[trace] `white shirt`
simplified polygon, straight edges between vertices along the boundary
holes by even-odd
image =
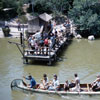
[[[55,90],[59,85],[59,80],[57,80],[53,79],[53,83]]]
[[[32,46],[35,46],[35,40],[31,39],[33,40],[30,41]]]
[[[97,86],[100,87],[100,82],[97,82]]]
[[[80,85],[80,81],[79,77],[76,77],[75,79],[75,83]]]
[[[50,82],[49,81],[48,76],[46,81],[44,80],[43,80],[46,85]]]

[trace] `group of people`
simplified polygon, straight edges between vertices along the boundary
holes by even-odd
[[[27,84],[27,87],[32,88],[40,89],[47,90],[54,90],[58,91],[62,90],[67,91],[71,91],[76,92],[74,91],[78,92],[82,91],[81,87],[80,86],[80,80],[78,76],[78,74],[74,74],[75,79],[73,80],[69,83],[67,79],[64,84],[61,85],[59,82],[58,76],[56,74],[53,76],[53,80],[50,80],[49,82],[49,77],[48,79],[47,74],[43,74],[43,79],[41,79],[41,83],[37,85],[35,80],[30,74],[28,77],[24,77],[25,79],[30,80],[30,84]],[[100,75],[98,75],[96,80],[91,84],[91,90],[94,91],[100,91]]]
[[[45,33],[40,33],[41,37],[40,35],[40,38],[38,38],[34,35],[30,35],[28,39],[28,43],[30,48],[34,51],[35,51],[34,54],[36,51],[36,54],[49,54],[49,50],[50,52],[52,48],[53,49],[55,50],[56,47],[60,47],[59,46],[64,39],[64,36],[65,38],[67,33],[62,30],[64,29],[58,30],[54,29],[56,30],[54,30],[49,33],[43,32]]]
[[[41,79],[41,83],[38,85],[37,85],[35,80],[30,74],[28,78],[26,77],[24,77],[25,79],[30,80],[30,84],[27,85],[27,87],[32,88],[34,88],[46,90],[55,90],[60,91],[58,90],[64,89],[66,91],[71,91],[69,90],[74,91],[80,91],[80,79],[79,79],[77,74],[73,75],[75,76],[75,80],[73,82],[72,80],[70,84],[68,81],[69,80],[66,80],[64,85],[61,87],[59,81],[58,76],[56,74],[53,76],[53,80],[50,80],[50,82],[47,76],[47,74],[44,74],[43,77],[43,79]]]

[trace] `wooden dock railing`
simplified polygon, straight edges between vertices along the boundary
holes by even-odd
[[[32,49],[34,50],[30,49],[26,49],[25,52],[26,56],[29,55],[34,55],[32,56],[36,55],[39,56],[37,55],[41,56],[39,55],[44,56],[51,56],[52,54],[52,49],[49,47],[41,47],[37,49]]]

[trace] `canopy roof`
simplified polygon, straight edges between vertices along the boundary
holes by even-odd
[[[34,20],[38,17],[34,16],[30,15],[31,14],[26,14],[26,16],[28,20],[29,21]]]
[[[46,13],[42,13],[44,14],[39,15],[39,18],[47,22],[52,19],[52,16],[51,16]]]

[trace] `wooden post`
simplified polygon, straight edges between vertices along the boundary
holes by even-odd
[[[49,67],[52,63],[51,58],[50,58],[48,63],[47,64]]]
[[[22,35],[22,33],[20,33],[20,44],[23,44]]]
[[[25,50],[24,38],[24,23],[23,25],[23,31],[22,38],[23,50],[23,62],[24,64],[24,60]],[[26,62],[25,61],[25,63],[26,63]]]

